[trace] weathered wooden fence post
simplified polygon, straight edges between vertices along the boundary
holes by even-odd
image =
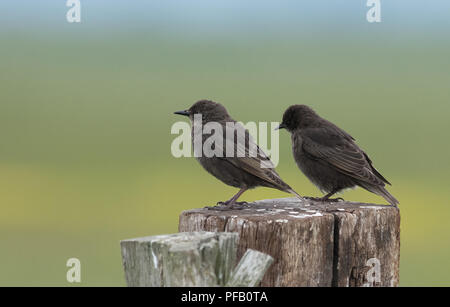
[[[397,286],[399,281],[400,223],[399,209],[391,206],[344,202],[322,203],[309,200],[302,201],[292,198],[259,201],[244,206],[239,210],[221,210],[212,208],[196,209],[183,212],[180,216],[179,231],[198,231],[239,232],[238,260],[249,247],[270,255],[276,260],[262,280],[261,286]]]
[[[226,285],[233,286],[254,286],[258,284],[273,260],[270,256],[254,250],[247,250],[246,255],[235,269],[238,238],[238,233],[191,232],[147,237],[125,240],[121,241],[121,249],[126,281],[128,286],[222,286]]]

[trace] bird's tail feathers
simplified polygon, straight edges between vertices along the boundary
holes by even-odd
[[[379,187],[373,188],[373,192],[381,196],[393,206],[397,207],[397,206],[399,203],[399,201],[392,195],[382,186],[377,186]]]
[[[304,200],[303,197],[296,192],[292,189],[289,189],[286,191],[294,195],[301,200]]]
[[[399,203],[399,201],[392,195],[386,190],[384,186],[378,185],[377,186],[368,184],[365,182],[359,182],[358,185],[367,190],[380,196],[381,196],[393,206],[397,207]]]

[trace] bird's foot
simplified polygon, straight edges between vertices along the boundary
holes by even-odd
[[[230,206],[230,202],[231,201],[219,201],[218,203],[217,201],[217,206],[225,205],[226,206]],[[246,205],[249,203],[245,201],[240,201],[242,202],[235,202],[231,204],[232,205]]]
[[[302,198],[304,198],[310,200],[321,202],[335,202],[344,201],[344,199],[340,197],[338,198],[334,198],[318,197],[308,197],[306,196]]]
[[[245,201],[239,202],[230,203],[230,201],[220,201],[214,206],[208,207],[204,207],[205,209],[212,210],[224,211],[231,210],[241,210],[248,207],[248,202]]]
[[[328,198],[330,199],[325,199],[322,201],[333,202],[338,202],[345,201],[343,198],[339,197],[337,198],[332,198],[334,199]]]

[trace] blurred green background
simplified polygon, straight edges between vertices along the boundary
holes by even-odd
[[[320,114],[351,133],[369,154],[377,167],[394,185],[388,189],[401,201],[401,285],[450,285],[450,214],[448,185],[450,144],[448,140],[450,105],[450,53],[449,28],[450,5],[444,1],[382,1],[382,23],[367,23],[365,1],[251,1],[82,1],[81,24],[68,24],[65,19],[65,1],[8,1],[0,3],[0,193],[0,285],[39,286],[66,285],[67,258],[78,257],[82,265],[82,286],[125,285],[121,264],[119,240],[133,237],[177,232],[178,214],[183,210],[205,206],[230,197],[236,191],[205,173],[193,158],[174,158],[170,152],[170,145],[175,136],[170,134],[171,125],[180,118],[171,113],[188,107],[197,100],[207,98],[223,103],[235,118],[242,121],[280,121],[283,112],[291,104],[301,103],[310,105]],[[277,169],[286,182],[303,195],[319,196],[320,192],[300,173],[291,156],[289,136],[283,130],[280,134],[280,162]],[[290,196],[278,191],[261,188],[244,194],[243,201]],[[383,203],[383,199],[358,188],[342,195],[348,200]]]

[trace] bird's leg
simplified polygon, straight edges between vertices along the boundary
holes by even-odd
[[[246,202],[236,202],[236,200],[249,188],[241,188],[236,195],[235,195],[230,199],[227,201],[223,202],[219,202],[216,204],[221,205],[231,206],[235,204],[246,204]]]
[[[318,199],[318,200],[323,202],[327,201],[332,202],[340,201],[344,201],[344,199],[339,197],[340,198],[330,199],[330,197],[341,190],[341,189],[336,188],[338,189],[335,189],[321,198]]]
[[[322,197],[303,197],[310,200],[318,201],[323,202],[329,201],[328,202],[344,201],[343,200],[345,199],[338,197],[340,198],[331,199],[329,198],[333,195],[341,190],[342,189],[336,188],[338,189],[335,189],[329,193]]]

